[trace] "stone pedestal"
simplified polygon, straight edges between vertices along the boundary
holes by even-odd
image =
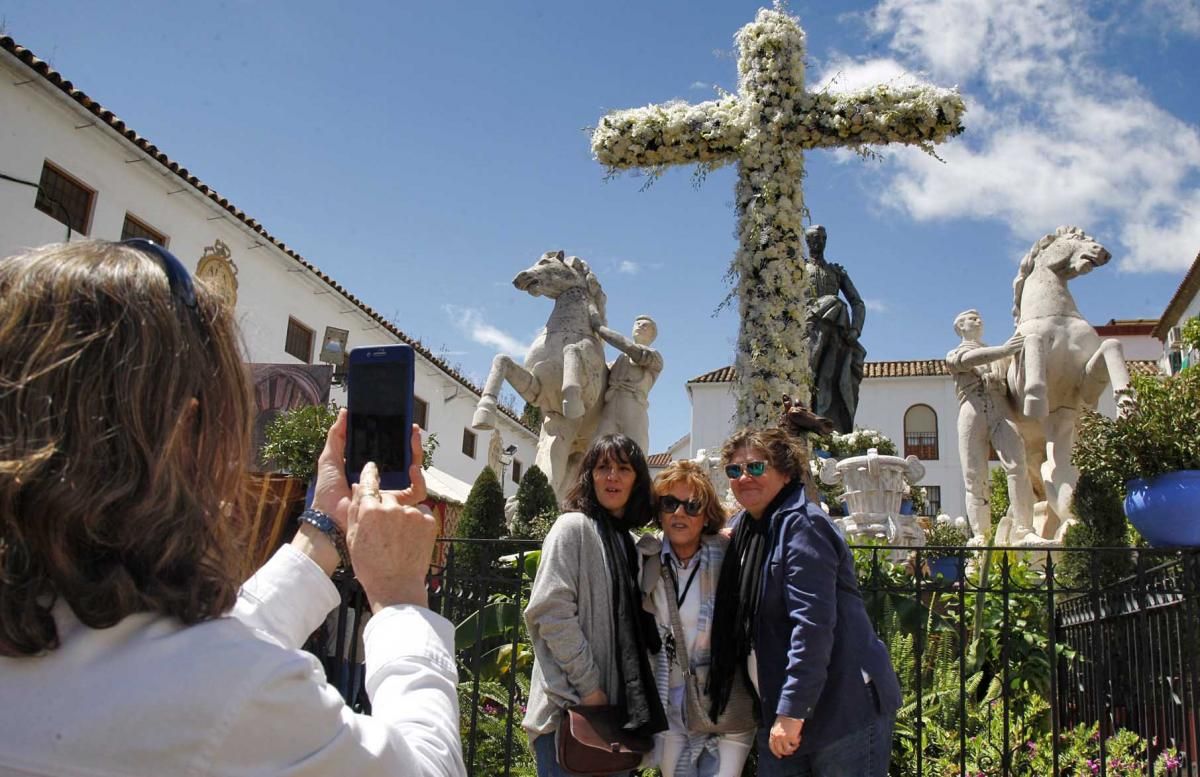
[[[877,449],[871,448],[865,456],[850,457],[839,461],[831,459],[824,460],[820,476],[823,482],[830,485],[841,482],[845,489],[844,496],[850,515],[837,520],[850,542],[863,538],[884,539],[890,544],[917,547],[925,545],[925,535],[913,516],[900,515],[900,506],[903,495],[906,475],[910,483],[914,483],[924,476],[925,468],[915,456],[906,457],[879,455]]]

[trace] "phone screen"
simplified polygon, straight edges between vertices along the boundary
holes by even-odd
[[[410,413],[413,379],[411,359],[351,360],[349,380],[349,422],[347,452],[347,475],[351,482],[356,482],[366,462],[374,462],[379,469],[383,488],[389,489],[408,487],[409,450],[411,431]],[[372,356],[383,349],[371,349]]]

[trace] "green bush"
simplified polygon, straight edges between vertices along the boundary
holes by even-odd
[[[317,459],[324,446],[328,430],[336,420],[338,411],[334,404],[305,406],[281,413],[265,429],[265,442],[260,453],[263,462],[283,472],[308,481],[314,476]]]
[[[484,467],[473,485],[459,517],[456,536],[473,539],[500,539],[506,532],[504,512],[505,498],[499,481],[494,471],[489,467]],[[489,567],[498,554],[496,548],[468,543],[459,543],[456,549],[456,566],[465,576]]]
[[[532,465],[522,477],[516,494],[517,507],[510,533],[513,538],[543,541],[559,512],[557,498],[545,475],[538,466]]]

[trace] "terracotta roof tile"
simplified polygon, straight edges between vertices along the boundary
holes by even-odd
[[[866,362],[864,366],[864,379],[949,376],[949,372],[943,359],[925,359],[917,360]],[[736,375],[733,366],[726,366],[709,372],[692,379],[688,383],[726,383],[735,381]],[[1158,362],[1151,360],[1131,360],[1126,362],[1133,374],[1155,375],[1160,373]]]
[[[667,466],[672,461],[670,452],[662,452],[647,456],[647,463],[648,467],[659,468]]]
[[[137,147],[259,235],[279,249],[298,264],[309,270],[388,331],[440,368],[458,382],[478,395],[482,390],[465,376],[437,357],[419,341],[409,336],[322,271],[268,232],[260,224],[159,150],[156,146],[137,134],[115,115],[80,90],[28,49],[18,44],[10,36],[0,36],[0,50],[7,51],[19,61],[40,75]],[[522,426],[528,429],[517,414],[501,406],[501,411]]]
[[[732,366],[725,366],[691,379],[686,383],[719,383],[732,382],[736,379],[736,374]]]

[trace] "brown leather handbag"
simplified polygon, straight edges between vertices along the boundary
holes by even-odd
[[[580,705],[565,709],[557,734],[558,765],[572,774],[588,777],[626,773],[638,768],[644,756],[653,750],[653,738],[622,729],[623,713],[619,707],[610,705]]]

